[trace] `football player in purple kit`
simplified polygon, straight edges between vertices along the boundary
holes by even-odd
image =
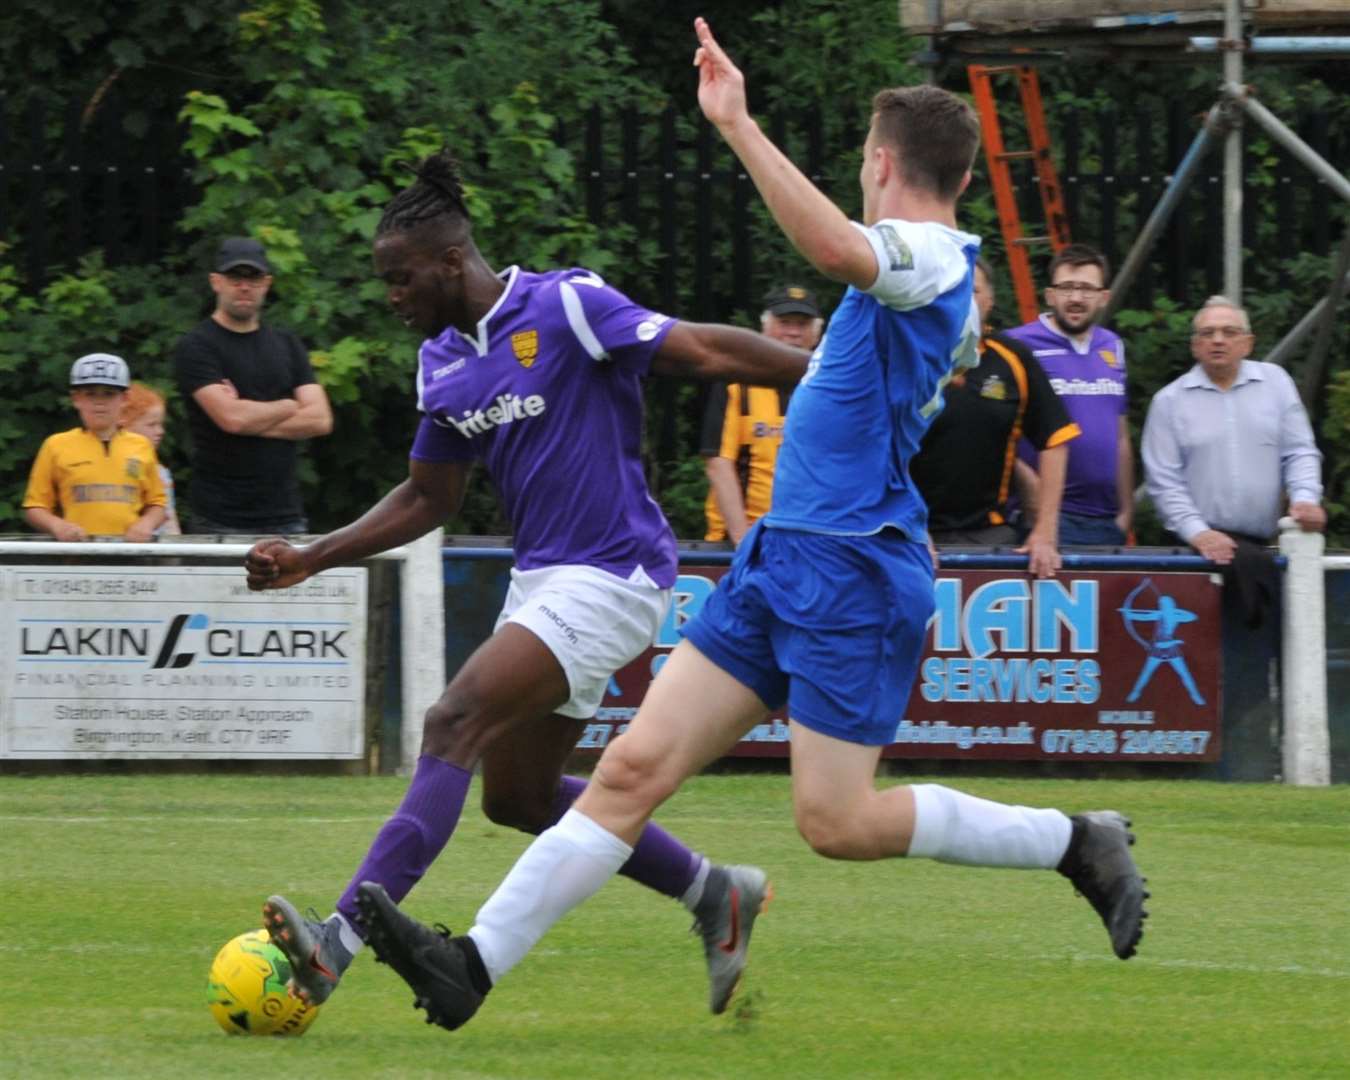
[[[1119,336],[1096,322],[1109,299],[1109,265],[1104,255],[1088,245],[1074,244],[1063,248],[1050,259],[1045,300],[1049,310],[1031,322],[1005,332],[1031,349],[1081,434],[1071,443],[1060,509],[1059,545],[1123,545],[1132,527],[1134,478],[1133,453],[1126,412],[1126,377],[1124,345]],[[1019,446],[1019,459],[1035,467],[1038,455],[1025,439]],[[1035,476],[1023,471],[1034,491]]]
[[[378,881],[396,902],[412,890],[455,830],[475,766],[482,765],[483,809],[492,821],[536,834],[557,821],[584,787],[583,780],[561,776],[565,761],[603,696],[609,677],[651,644],[664,617],[678,568],[675,536],[647,488],[640,455],[642,416],[641,377],[649,372],[769,385],[794,385],[806,369],[807,353],[747,329],[678,321],[639,306],[584,268],[535,273],[513,266],[497,274],[476,247],[456,165],[444,150],[417,166],[418,180],[392,200],[377,227],[373,262],[396,315],[423,334],[416,381],[421,420],[410,455],[409,477],[357,521],[302,547],[275,538],[257,543],[246,556],[248,586],[255,590],[286,588],[328,568],[351,563],[424,535],[459,510],[471,462],[482,460],[512,520],[515,560],[508,593],[493,635],[477,649],[426,713],[421,754],[403,803],[380,831],[327,921],[305,918],[285,897],[271,896],[263,906],[265,926],[293,964],[292,992],[316,1004],[327,999],[364,940],[354,894],[360,882]],[[704,941],[714,1011],[721,1011],[745,958],[724,948],[727,940],[746,936],[769,888],[756,867],[715,865],[654,825],[648,825],[622,872],[687,906]]]
[[[956,200],[969,182],[980,129],[972,109],[953,94],[926,84],[878,92],[859,168],[864,221],[852,222],[778,150],[747,111],[743,78],[699,18],[699,104],[743,164],[783,232],[819,272],[849,285],[790,405],[770,511],[743,538],[728,574],[691,621],[625,733],[609,743],[584,793],[559,821],[530,844],[463,937],[425,928],[389,901],[378,883],[362,883],[357,894],[374,950],[410,985],[430,1021],[454,1030],[472,1017],[490,992],[557,920],[592,895],[631,857],[651,814],[678,786],[786,702],[790,723],[793,808],[798,830],[817,853],[836,859],[928,858],[955,864],[1058,870],[1100,915],[1119,958],[1133,956],[1143,931],[1145,884],[1129,853],[1129,820],[1112,810],[1079,814],[994,803],[935,784],[876,787],[880,749],[891,740],[917,670],[933,601],[934,568],[926,546],[926,512],[906,469],[956,368],[974,366],[980,321],[972,306],[972,269],[980,239],[956,229]]]

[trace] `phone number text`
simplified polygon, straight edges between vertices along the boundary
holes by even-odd
[[[1040,734],[1041,751],[1050,754],[1105,754],[1186,756],[1203,754],[1213,733],[1209,731],[1163,730],[1154,729],[1136,730],[1086,730],[1046,729]]]

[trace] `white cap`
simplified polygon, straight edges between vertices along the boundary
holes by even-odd
[[[82,357],[75,361],[70,372],[70,387],[103,386],[127,389],[130,383],[129,368],[123,359],[115,355],[104,353],[94,353]]]

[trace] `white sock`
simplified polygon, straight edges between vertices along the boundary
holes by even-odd
[[[1054,869],[1065,855],[1072,833],[1072,823],[1061,811],[1002,804],[974,797],[939,785],[925,784],[912,786],[915,802],[915,822],[908,857],[927,857],[944,862],[978,866]]]
[[[632,848],[581,812],[570,808],[555,826],[540,834],[521,856],[496,891],[478,912],[476,924],[469,930],[493,983],[519,962],[547,930],[565,914],[595,893],[631,856]]]
[[[339,939],[343,947],[354,957],[366,944],[340,912],[334,912],[329,918],[337,922],[339,933]]]
[[[705,856],[700,855],[700,866],[693,880],[681,898],[681,902],[690,912],[694,911],[702,897],[711,866],[710,860]]]

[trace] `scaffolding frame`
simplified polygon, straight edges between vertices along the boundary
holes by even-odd
[[[1118,311],[1153,246],[1195,178],[1206,155],[1221,144],[1223,156],[1223,293],[1236,303],[1243,304],[1242,152],[1244,120],[1256,123],[1339,196],[1350,203],[1350,182],[1280,119],[1257,100],[1252,88],[1242,83],[1246,53],[1285,59],[1350,55],[1350,37],[1317,36],[1253,38],[1247,34],[1244,0],[1222,0],[1223,37],[1178,37],[1175,21],[1169,27],[1171,49],[1146,51],[1150,27],[1139,27],[1127,40],[1134,58],[1158,59],[1160,51],[1177,60],[1186,55],[1175,45],[1184,39],[1186,53],[1223,53],[1220,94],[1130,249],[1111,286],[1111,296],[1101,319],[1105,323]],[[1319,399],[1332,332],[1342,299],[1350,288],[1350,230],[1347,226],[1327,292],[1267,354],[1265,360],[1283,365],[1311,332],[1315,334],[1300,392],[1311,409]],[[1027,49],[1025,38],[991,36],[997,50],[988,54],[962,50],[958,58],[964,63],[1009,59],[1008,49],[1019,64],[1064,60],[1077,37],[1052,33],[1035,39],[1053,50]],[[930,79],[943,59],[941,32],[929,34],[929,49],[917,59],[930,67]],[[942,0],[925,0],[928,26],[942,27]]]

